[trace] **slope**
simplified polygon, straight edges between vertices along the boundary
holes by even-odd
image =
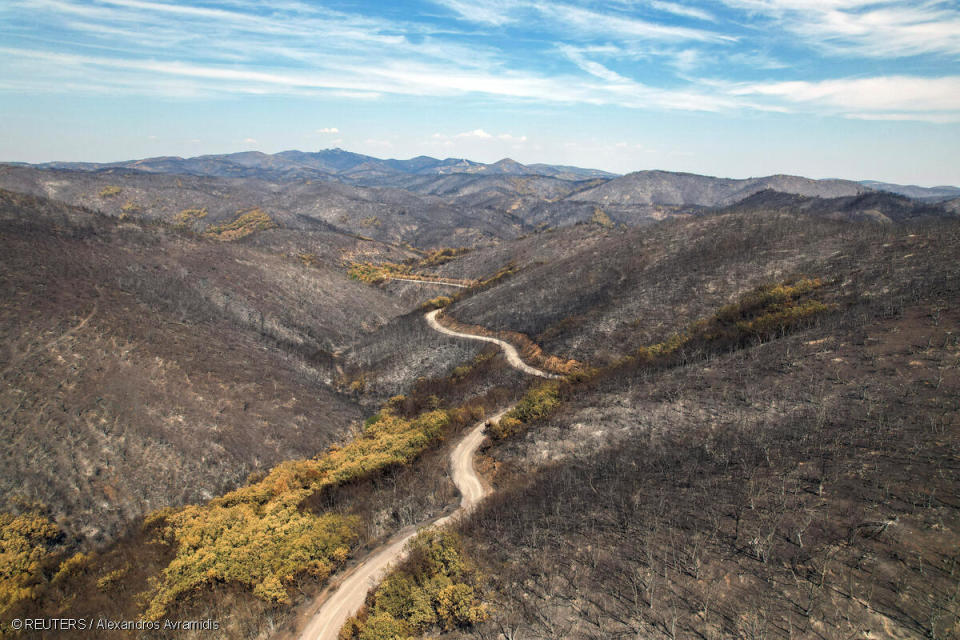
[[[0,167],[0,187],[49,198],[123,217],[158,219],[200,231],[219,225],[231,224],[244,214],[255,212],[270,219],[270,224],[305,231],[333,231],[388,243],[410,243],[419,247],[472,245],[483,240],[516,236],[523,228],[522,222],[515,217],[493,210],[471,210],[434,196],[416,194],[398,189],[357,187],[338,182],[302,180],[286,183],[272,182],[255,177],[229,178],[153,173],[116,168],[93,171],[48,170],[7,165]]]
[[[803,294],[826,307],[808,322],[768,324],[770,331],[742,335],[740,341],[722,342],[710,332],[725,318],[740,313],[760,292],[734,297],[730,306],[697,315],[706,321],[677,332],[697,338],[672,351],[669,345],[614,365],[590,379],[561,389],[562,406],[514,439],[496,443],[488,449],[496,492],[460,530],[486,575],[492,618],[475,630],[452,633],[445,637],[555,637],[572,638],[651,637],[755,638],[838,637],[950,638],[960,629],[960,607],[956,587],[960,523],[957,464],[960,392],[957,297],[960,274],[952,257],[960,245],[960,224],[953,221],[906,228],[852,222],[839,230],[842,250],[799,266],[822,279]],[[756,323],[725,324],[728,331],[752,330]]]
[[[198,501],[236,486],[250,473],[289,458],[307,456],[342,437],[348,425],[360,416],[358,406],[326,385],[337,374],[331,352],[401,311],[390,298],[323,266],[308,266],[287,255],[265,252],[242,243],[222,243],[167,228],[119,221],[46,200],[0,191],[0,208],[3,302],[0,307],[3,437],[2,510],[15,509],[19,501],[45,503],[68,532],[99,544],[117,535],[132,518],[162,506]]]

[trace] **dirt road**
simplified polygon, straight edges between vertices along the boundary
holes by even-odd
[[[515,368],[525,373],[545,378],[558,378],[559,376],[554,375],[528,365],[522,361],[516,348],[507,342],[496,338],[457,332],[442,326],[437,319],[440,309],[426,313],[426,319],[431,328],[446,335],[463,338],[477,340],[497,344],[504,352],[509,363]]]
[[[362,606],[369,590],[378,583],[389,569],[405,557],[405,545],[423,526],[419,525],[401,531],[345,575],[341,582],[325,590],[316,600],[308,613],[309,621],[296,637],[300,640],[335,640],[345,621]],[[451,453],[450,459],[452,479],[462,496],[458,510],[428,525],[433,527],[441,526],[470,512],[488,492],[473,464],[474,455],[484,438],[484,429],[487,422],[497,422],[513,405],[474,425],[460,441]],[[525,364],[513,346],[499,339],[455,332],[440,325],[436,320],[437,310],[426,314],[426,320],[432,328],[444,334],[498,344],[504,350],[511,365],[528,374],[547,378],[555,376]]]
[[[418,279],[407,278],[392,276],[388,279],[393,281],[416,282],[414,283],[441,285],[450,286],[460,288],[470,288],[470,286],[465,284],[438,280]]]

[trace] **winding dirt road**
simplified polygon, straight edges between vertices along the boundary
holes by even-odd
[[[435,280],[417,279],[398,277],[393,276],[388,279],[393,281],[416,282],[414,283],[441,285],[449,286],[466,289],[471,287],[468,285],[459,283]]]
[[[452,336],[497,344],[504,352],[509,363],[515,368],[527,374],[547,378],[558,378],[559,376],[545,372],[526,364],[521,358],[517,349],[506,341],[496,338],[457,332],[441,325],[437,319],[440,309],[426,313],[426,319],[430,327],[443,334]]]
[[[335,640],[345,621],[362,606],[369,590],[379,582],[390,568],[405,557],[406,544],[426,524],[433,527],[442,526],[470,512],[489,491],[484,485],[473,464],[474,456],[484,437],[486,422],[497,422],[514,405],[510,405],[473,426],[452,451],[450,458],[452,479],[461,494],[461,502],[456,511],[431,523],[425,523],[404,529],[368,556],[347,574],[340,583],[332,586],[320,594],[307,613],[309,621],[296,637],[300,640]],[[547,378],[556,377],[525,364],[513,346],[499,339],[456,332],[440,325],[436,319],[439,310],[426,313],[426,320],[432,328],[443,334],[498,344],[504,351],[511,365],[528,374]]]

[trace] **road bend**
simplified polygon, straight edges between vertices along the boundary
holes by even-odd
[[[295,637],[299,640],[336,640],[340,630],[348,618],[361,608],[370,589],[380,582],[389,569],[404,558],[407,542],[423,528],[443,526],[472,511],[489,491],[482,481],[474,466],[474,456],[484,437],[484,428],[488,422],[496,422],[514,406],[510,405],[496,414],[477,423],[461,438],[450,455],[452,479],[461,494],[460,506],[454,512],[433,522],[422,523],[402,530],[381,546],[373,551],[356,566],[345,574],[340,581],[320,594],[309,610],[307,622]],[[457,332],[442,326],[437,320],[439,309],[426,314],[426,320],[431,328],[445,335],[497,344],[503,349],[509,363],[522,372],[545,378],[558,377],[528,365],[522,361],[515,347],[500,339]]]

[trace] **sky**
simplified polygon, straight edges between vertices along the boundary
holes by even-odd
[[[960,184],[960,8],[959,0],[608,0],[396,0],[392,1],[232,0],[1,0],[0,5],[0,161],[113,161],[166,155],[187,156],[244,151],[314,150],[338,147],[383,158],[464,157],[488,163],[507,157],[526,163],[568,164],[617,172],[662,169],[738,178],[781,173],[929,185]]]

